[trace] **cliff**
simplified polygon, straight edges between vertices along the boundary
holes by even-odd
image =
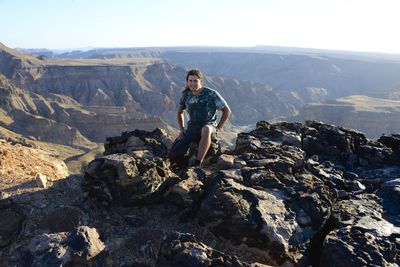
[[[299,114],[291,119],[292,121],[313,120],[318,120],[334,124],[357,129],[364,132],[370,138],[378,138],[383,134],[389,135],[400,131],[400,102],[395,100],[382,99],[358,95],[355,96],[343,97],[329,103],[311,104],[305,106],[299,110]]]
[[[13,121],[13,124],[3,125],[11,130],[42,140],[75,146],[92,147],[89,142],[103,142],[105,137],[115,135],[121,132],[136,129],[150,130],[158,127],[166,129],[171,134],[175,134],[176,118],[176,104],[185,85],[186,69],[153,59],[89,60],[71,60],[28,56],[1,45],[0,62],[1,91],[4,97],[0,106]],[[246,125],[264,119],[293,115],[297,110],[283,97],[278,95],[266,84],[243,81],[221,77],[208,77],[205,83],[221,92],[228,102],[233,112],[230,122],[237,125]],[[245,96],[247,101],[242,101]],[[33,122],[28,124],[29,119]]]
[[[65,114],[69,117],[69,114],[63,108],[59,108],[58,102],[52,101],[51,98],[47,99],[40,95],[23,90],[15,86],[6,78],[0,74],[0,107],[10,120],[0,122],[2,126],[12,131],[41,140],[78,147],[86,148],[90,148],[94,147],[94,143],[90,141],[82,135],[78,129],[70,126],[61,120],[56,120],[60,113]],[[79,108],[78,104],[75,108]]]

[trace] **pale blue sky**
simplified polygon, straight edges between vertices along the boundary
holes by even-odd
[[[0,0],[0,42],[10,47],[59,49],[64,48],[99,47],[187,46],[242,46],[271,45],[361,51],[400,53],[400,38],[398,33],[400,24],[400,0],[196,0],[76,0]]]

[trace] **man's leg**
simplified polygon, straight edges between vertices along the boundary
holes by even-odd
[[[191,140],[188,136],[185,136],[181,139],[177,139],[173,144],[169,152],[168,156],[170,160],[171,163],[178,163],[176,164],[181,165],[185,164],[185,155],[189,147]]]
[[[200,138],[201,133],[201,129],[197,128],[199,127],[194,127],[188,126],[183,137],[179,139],[176,139],[171,148],[169,154],[169,158],[172,164],[173,163],[177,163],[180,165],[186,165],[188,160],[184,157],[186,153],[189,148],[191,142],[195,142],[197,143]]]
[[[201,130],[201,137],[198,148],[198,152],[197,159],[200,163],[203,162],[204,159],[210,147],[211,143],[211,136],[214,130],[214,127],[211,125],[205,125]]]

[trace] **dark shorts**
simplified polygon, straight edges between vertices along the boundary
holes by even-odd
[[[201,131],[204,125],[200,126],[188,126],[187,131],[186,129],[185,134],[182,139],[176,139],[171,148],[169,154],[169,158],[171,162],[180,162],[185,159],[184,158],[185,155],[189,148],[191,143],[199,143],[199,142],[201,138]]]

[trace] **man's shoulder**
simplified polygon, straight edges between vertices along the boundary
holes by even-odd
[[[203,89],[204,91],[209,93],[212,92],[216,92],[216,90],[209,87],[205,87],[207,86],[203,87]]]
[[[205,95],[209,96],[213,96],[218,95],[218,92],[214,89],[208,87],[204,87],[203,90],[205,91]]]

